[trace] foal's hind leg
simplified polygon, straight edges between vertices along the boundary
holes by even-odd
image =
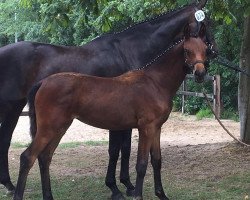
[[[50,177],[49,168],[52,158],[53,154],[59,143],[61,139],[61,137],[56,137],[58,138],[54,138],[39,155],[38,158],[42,184],[43,198],[45,200],[53,200],[53,194],[52,196]]]
[[[7,110],[3,116],[3,119],[1,123],[0,132],[0,179],[0,183],[4,185],[7,189],[9,193],[13,193],[15,189],[15,188],[10,179],[9,170],[8,157],[8,153],[13,132],[16,126],[19,117],[22,111],[22,110],[26,103],[26,100],[19,100],[21,101],[10,102],[8,105],[10,106],[9,110]]]
[[[13,200],[22,200],[27,179],[28,174],[35,161],[37,157],[44,149],[50,141],[50,138],[39,137],[39,131],[38,133],[37,131],[36,136],[33,141],[25,151],[21,154],[20,159],[20,164],[19,175],[16,189],[15,194]]]

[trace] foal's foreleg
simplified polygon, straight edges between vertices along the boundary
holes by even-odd
[[[162,186],[161,175],[161,157],[160,140],[160,129],[159,129],[154,139],[150,150],[151,158],[151,163],[153,167],[154,176],[155,190],[155,195],[160,198],[158,199],[165,200],[169,200],[165,194]]]
[[[137,158],[136,171],[137,173],[135,190],[134,195],[136,200],[142,200],[142,194],[144,178],[146,173],[148,163],[148,159],[153,137],[153,132],[152,128],[142,128],[144,129],[139,129],[139,138],[138,151]]]

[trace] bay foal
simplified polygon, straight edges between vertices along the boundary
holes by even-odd
[[[33,137],[33,141],[20,157],[20,171],[16,191],[14,196],[14,200],[18,200],[23,199],[24,189],[29,171],[37,157],[39,160],[43,193],[43,198],[47,200],[53,199],[50,182],[49,167],[54,152],[60,141],[60,140],[75,118],[83,122],[96,127],[112,130],[124,130],[134,128],[138,128],[139,132],[139,139],[137,161],[136,168],[137,174],[135,190],[135,199],[142,199],[143,182],[148,163],[149,153],[151,156],[151,163],[153,167],[155,186],[155,194],[162,200],[168,199],[163,190],[161,179],[161,157],[160,140],[161,126],[167,120],[172,108],[172,101],[177,90],[184,79],[188,71],[192,71],[197,81],[202,82],[206,73],[205,65],[207,46],[205,42],[205,25],[202,24],[199,31],[195,37],[190,35],[190,31],[189,24],[184,30],[184,38],[171,47],[158,59],[150,66],[140,70],[131,71],[123,75],[112,78],[105,78],[83,75],[75,73],[64,73],[53,75],[43,80],[33,88],[29,96],[29,100],[31,124],[31,133]]]

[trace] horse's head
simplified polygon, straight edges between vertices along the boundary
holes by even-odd
[[[188,69],[190,71],[194,74],[195,78],[195,81],[200,83],[204,81],[204,78],[207,72],[205,62],[206,64],[207,58],[208,47],[206,44],[206,28],[203,22],[200,27],[200,29],[198,33],[194,35],[190,33],[190,27],[188,24],[184,29],[184,49],[185,65]]]
[[[194,7],[193,13],[194,12],[189,18],[189,23],[191,31],[192,32],[198,32],[202,23],[205,23],[206,27],[212,26],[211,25],[211,21],[209,18],[209,16],[205,16],[205,13],[201,10],[206,6],[207,0],[201,0],[197,3],[193,3]],[[216,43],[213,36],[209,30],[210,29],[207,29],[206,34],[206,43],[209,44],[209,50],[210,56],[214,58],[217,57],[219,51]],[[197,0],[194,0],[194,2],[197,2]]]

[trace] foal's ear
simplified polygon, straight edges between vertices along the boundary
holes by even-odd
[[[191,34],[191,29],[189,24],[187,24],[184,28],[184,35],[185,39],[189,39]]]
[[[206,38],[206,28],[205,23],[201,22],[200,31],[199,29],[199,34],[198,34],[201,39],[205,40]]]

